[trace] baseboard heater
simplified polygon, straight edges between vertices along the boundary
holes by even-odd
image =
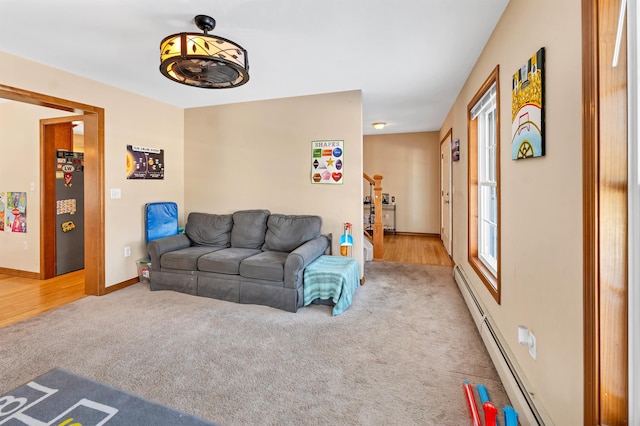
[[[502,344],[500,335],[492,324],[490,317],[486,315],[485,311],[480,301],[469,284],[463,270],[457,264],[454,268],[454,278],[461,292],[500,378],[504,386],[512,405],[519,415],[519,422],[523,425],[538,425],[553,424],[541,408],[537,407],[519,373],[517,368],[512,361],[507,348]]]

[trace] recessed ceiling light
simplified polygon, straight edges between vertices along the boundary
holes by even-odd
[[[386,123],[384,122],[375,122],[371,125],[376,129],[379,130],[383,129],[386,125]]]

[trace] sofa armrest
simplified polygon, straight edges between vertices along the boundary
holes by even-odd
[[[308,241],[297,248],[289,254],[285,262],[284,269],[284,286],[287,288],[292,288],[296,289],[302,285],[304,268],[320,256],[323,255],[329,246],[329,240],[326,236],[322,235],[312,240]]]
[[[192,246],[191,241],[184,233],[166,237],[153,240],[148,244],[147,249],[151,257],[151,264],[152,269],[160,270],[160,257],[164,254],[168,252],[186,248]]]

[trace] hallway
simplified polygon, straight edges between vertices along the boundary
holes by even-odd
[[[454,266],[454,263],[448,255],[441,241],[439,236],[429,235],[398,235],[386,234],[384,237],[384,248],[383,261],[446,266]]]

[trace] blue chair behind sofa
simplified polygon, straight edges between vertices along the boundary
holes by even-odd
[[[150,241],[167,236],[177,235],[179,233],[178,222],[178,208],[176,202],[154,202],[145,204],[145,242],[147,246]]]

